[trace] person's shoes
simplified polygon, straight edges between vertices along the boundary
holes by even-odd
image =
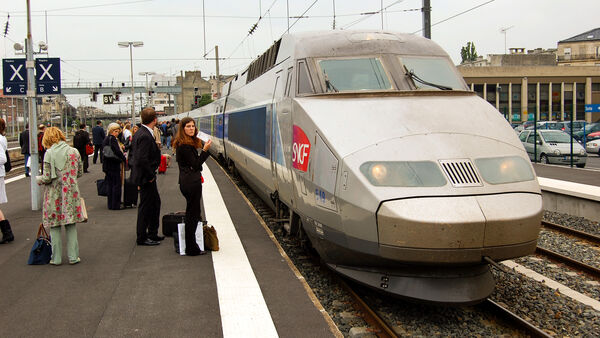
[[[61,263],[57,263],[52,260],[50,260],[49,263],[50,265],[54,265],[57,266],[61,265]]]
[[[161,241],[165,239],[165,237],[164,236],[160,236],[156,235],[158,236],[149,236],[148,238],[154,241],[160,242]]]
[[[26,177],[30,177],[30,174],[26,173],[25,176]]]
[[[89,173],[89,171],[87,170],[85,170],[84,173]]]
[[[159,245],[160,243],[159,241],[155,241],[150,239],[147,239],[143,242],[137,242],[137,245],[146,246],[152,246]]]
[[[73,261],[69,261],[69,264],[72,265],[79,264],[77,263],[81,262],[81,259],[78,257],[77,259]]]
[[[193,256],[204,255],[208,253],[205,251],[197,250],[196,252],[195,250],[190,252],[189,253],[186,249],[186,256]]]

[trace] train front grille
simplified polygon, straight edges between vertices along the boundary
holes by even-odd
[[[469,159],[455,159],[451,160],[438,160],[443,169],[447,177],[450,181],[454,187],[464,187],[483,186],[474,166]]]

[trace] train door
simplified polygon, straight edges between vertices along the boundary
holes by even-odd
[[[292,199],[292,188],[293,190],[291,175],[290,171],[286,163],[286,153],[284,145],[290,144],[291,126],[290,128],[291,118],[290,114],[291,104],[288,95],[291,84],[292,68],[290,68],[286,71],[282,70],[276,73],[276,82],[273,91],[271,115],[271,162],[274,185],[279,195],[279,199],[291,207]]]

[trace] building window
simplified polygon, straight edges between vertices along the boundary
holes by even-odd
[[[514,121],[521,121],[521,84],[512,84],[511,89],[512,111],[513,116],[512,119]]]
[[[479,97],[483,98],[483,91],[484,85],[482,84],[474,84],[473,87],[474,92],[476,92]]]
[[[549,111],[549,85],[547,84],[540,84],[540,120],[546,121],[551,120],[552,120],[548,113]]]
[[[538,114],[537,107],[537,102],[536,98],[537,92],[537,84],[528,84],[527,91],[527,104],[528,120],[534,120],[534,114]]]
[[[576,96],[575,100],[576,104],[576,120],[585,120],[585,84],[583,83],[577,83],[576,86]]]

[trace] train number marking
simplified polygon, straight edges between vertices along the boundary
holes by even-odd
[[[310,153],[311,144],[303,130],[294,124],[293,129],[293,134],[292,157],[292,161],[293,167],[297,169],[305,172],[307,171]]]

